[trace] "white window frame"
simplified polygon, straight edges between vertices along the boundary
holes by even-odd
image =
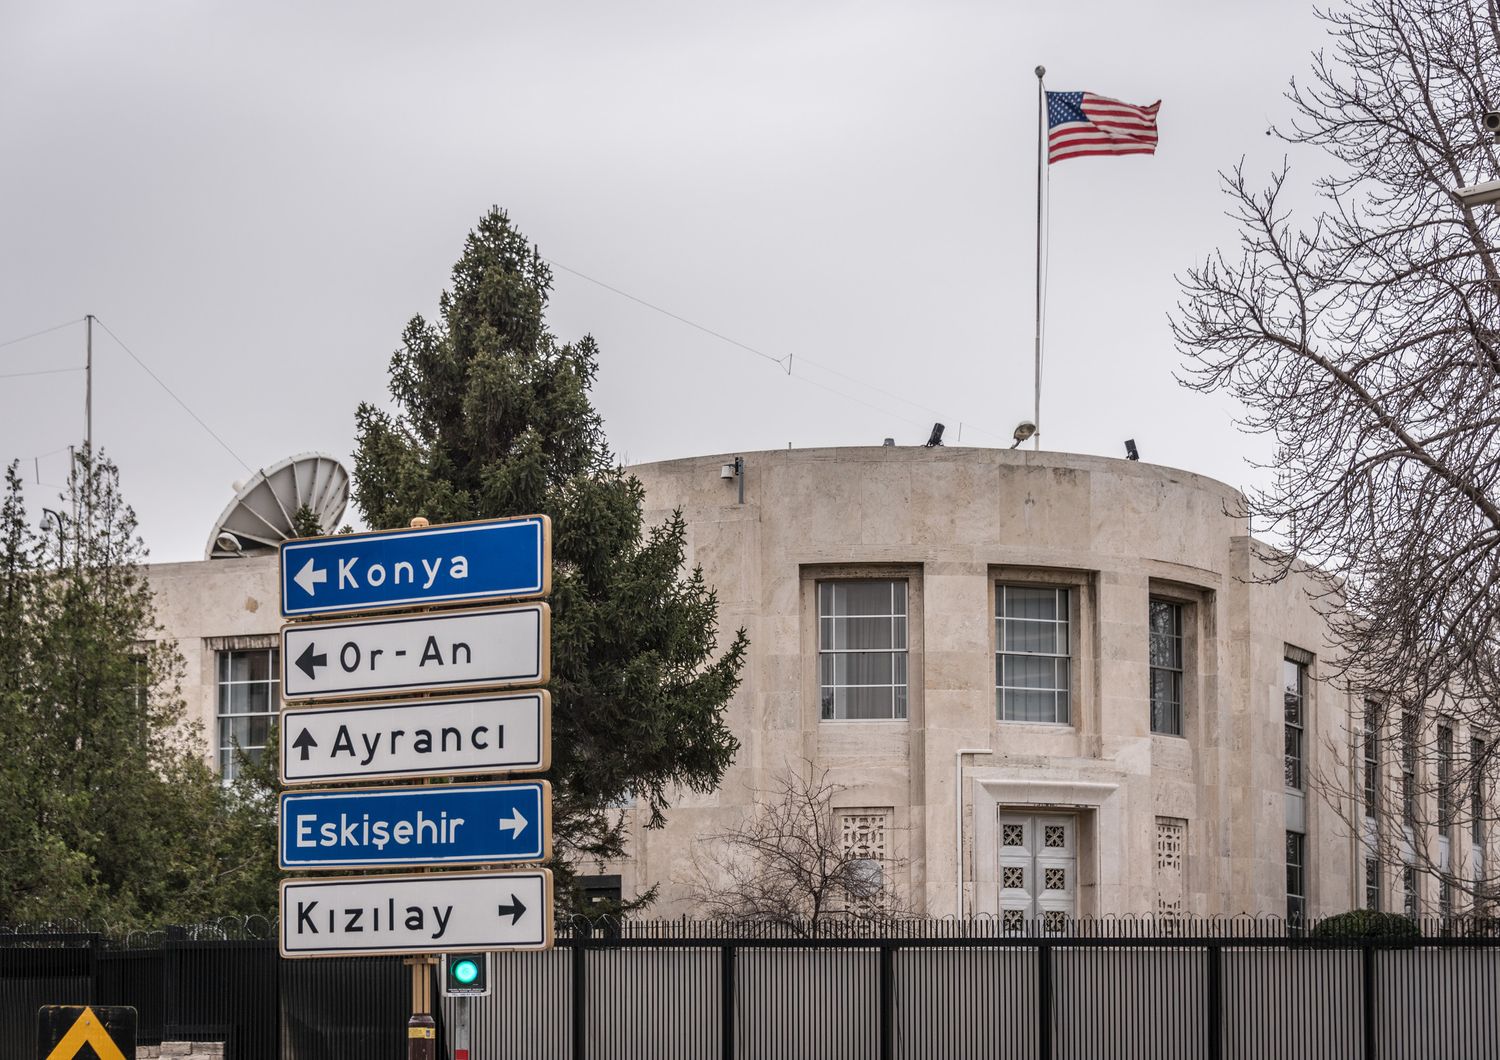
[[[1071,587],[1052,584],[1000,581],[995,584],[995,647],[996,719],[1006,723],[1073,725],[1073,649],[1075,642],[1075,631],[1072,616],[1074,594]],[[1067,649],[1059,653],[1014,651],[1006,649],[1006,627],[1009,622],[1030,622],[1057,626]],[[1004,684],[1005,661],[1007,657],[1022,659],[1054,659],[1054,685],[1049,688],[1029,688]],[[1010,591],[1049,591],[1054,593],[1054,613],[1060,617],[1053,619],[1032,619],[1009,615],[1005,612]],[[1033,719],[1007,716],[1008,694],[1012,692],[1051,692],[1053,697],[1052,718]],[[1056,677],[1060,669],[1062,675],[1060,683]]]
[[[1289,927],[1298,928],[1306,924],[1308,899],[1307,890],[1307,838],[1304,833],[1286,831],[1287,920]],[[1296,869],[1295,890],[1293,886],[1293,865]],[[1296,851],[1297,859],[1294,864],[1292,856],[1294,846]]]
[[[905,721],[910,718],[911,658],[911,586],[908,577],[872,575],[868,577],[822,578],[815,580],[814,599],[817,645],[816,679],[818,690],[819,717],[822,722]],[[824,620],[842,617],[889,618],[892,624],[892,646],[888,648],[854,649],[824,644]],[[888,685],[825,684],[824,679],[824,661],[840,655],[861,655],[890,655],[892,664],[892,682]],[[834,587],[858,583],[867,584],[885,583],[891,586],[889,613],[882,615],[852,615],[824,614],[825,587],[832,593]],[[891,692],[891,712],[889,716],[853,718],[838,713],[837,690],[847,688],[889,688]],[[894,634],[897,618],[901,623],[901,646],[896,648]],[[895,678],[897,657],[901,660],[903,679],[898,683]],[[895,591],[898,584],[901,588],[900,613],[896,611]],[[827,692],[834,691],[833,702],[827,702]]]
[[[1284,649],[1281,685],[1282,691],[1284,740],[1283,745],[1284,769],[1283,782],[1288,791],[1306,792],[1307,751],[1306,734],[1309,716],[1309,689],[1314,656],[1302,649],[1287,644]],[[1296,672],[1297,686],[1295,694],[1289,689],[1288,672]],[[1294,718],[1291,711],[1294,700],[1296,709]],[[1289,749],[1294,743],[1295,753]]]
[[[1152,734],[1182,737],[1186,733],[1187,639],[1188,605],[1181,601],[1153,594],[1148,599],[1147,629],[1148,639],[1148,689],[1149,727]],[[1174,678],[1175,699],[1162,702],[1171,715],[1159,719],[1155,674],[1162,673]],[[1175,642],[1175,665],[1158,665],[1154,646],[1158,637],[1164,637],[1170,642]],[[1173,621],[1171,630],[1161,633],[1153,626],[1157,607],[1168,608]]]
[[[216,757],[223,782],[231,784],[237,775],[234,741],[225,741],[225,722],[262,717],[268,718],[267,733],[268,740],[277,722],[280,704],[280,678],[279,649],[275,647],[224,649],[215,652],[216,729],[215,734]],[[245,687],[264,684],[267,688],[267,711],[229,711],[230,690],[235,687]],[[251,654],[261,653],[267,655],[268,679],[262,680],[236,681],[228,678],[232,675],[233,656]],[[266,745],[239,744],[240,750],[253,760]]]

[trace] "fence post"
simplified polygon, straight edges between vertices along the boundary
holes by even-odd
[[[587,990],[586,959],[588,932],[579,930],[575,925],[571,939],[572,951],[572,1012],[573,1060],[586,1060],[587,1052],[586,1037],[586,1012]]]
[[[1210,1060],[1221,1060],[1222,1054],[1223,1021],[1222,1004],[1222,946],[1216,942],[1210,942],[1206,947],[1207,965],[1206,999],[1207,1003],[1207,1055]]]
[[[1052,1040],[1052,1020],[1053,994],[1051,951],[1050,943],[1039,942],[1037,950],[1038,964],[1038,1044],[1040,1060],[1052,1060],[1053,1045]]]
[[[186,930],[181,926],[166,927],[162,951],[163,966],[162,1033],[166,1033],[168,1027],[182,1023],[180,1012],[181,968],[182,949],[187,937]]]
[[[1375,985],[1375,951],[1371,940],[1361,940],[1362,978],[1362,1015],[1364,1046],[1363,1055],[1366,1060],[1376,1060],[1378,1052],[1376,1042]]]
[[[99,980],[101,972],[101,951],[103,943],[102,937],[97,933],[93,933],[89,936],[88,953],[88,964],[89,992],[85,1002],[91,1005],[100,1003],[101,994]]]
[[[721,946],[720,956],[721,982],[721,1060],[733,1060],[735,1053],[735,1003],[736,991],[735,974],[736,970],[735,948],[731,943]]]
[[[892,1060],[895,1046],[894,1019],[894,956],[895,948],[889,944],[882,944],[879,950],[879,1052],[880,1060]]]

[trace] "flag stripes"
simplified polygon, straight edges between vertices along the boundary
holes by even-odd
[[[1068,158],[1096,155],[1150,154],[1155,152],[1158,136],[1156,123],[1160,100],[1147,106],[1138,106],[1087,92],[1050,92],[1046,93],[1048,121],[1048,164]]]

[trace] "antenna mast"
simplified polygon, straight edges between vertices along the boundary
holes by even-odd
[[[92,328],[94,318],[93,314],[86,314],[86,451],[92,456]]]

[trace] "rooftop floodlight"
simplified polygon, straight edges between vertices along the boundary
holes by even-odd
[[[1454,194],[1464,206],[1473,207],[1500,202],[1500,179],[1457,189]]]
[[[215,540],[215,545],[219,550],[237,555],[243,553],[243,546],[235,535],[227,531],[220,531]]]
[[[944,424],[940,423],[935,423],[933,427],[929,438],[926,443],[926,447],[937,447],[943,445],[942,438],[944,430]]]
[[[1139,453],[1134,439],[1126,439],[1124,443],[1128,460],[1135,461],[1139,461]]]
[[[1014,443],[1011,447],[1013,450],[1032,437],[1037,433],[1037,427],[1032,421],[1022,421],[1016,427],[1013,435]]]

